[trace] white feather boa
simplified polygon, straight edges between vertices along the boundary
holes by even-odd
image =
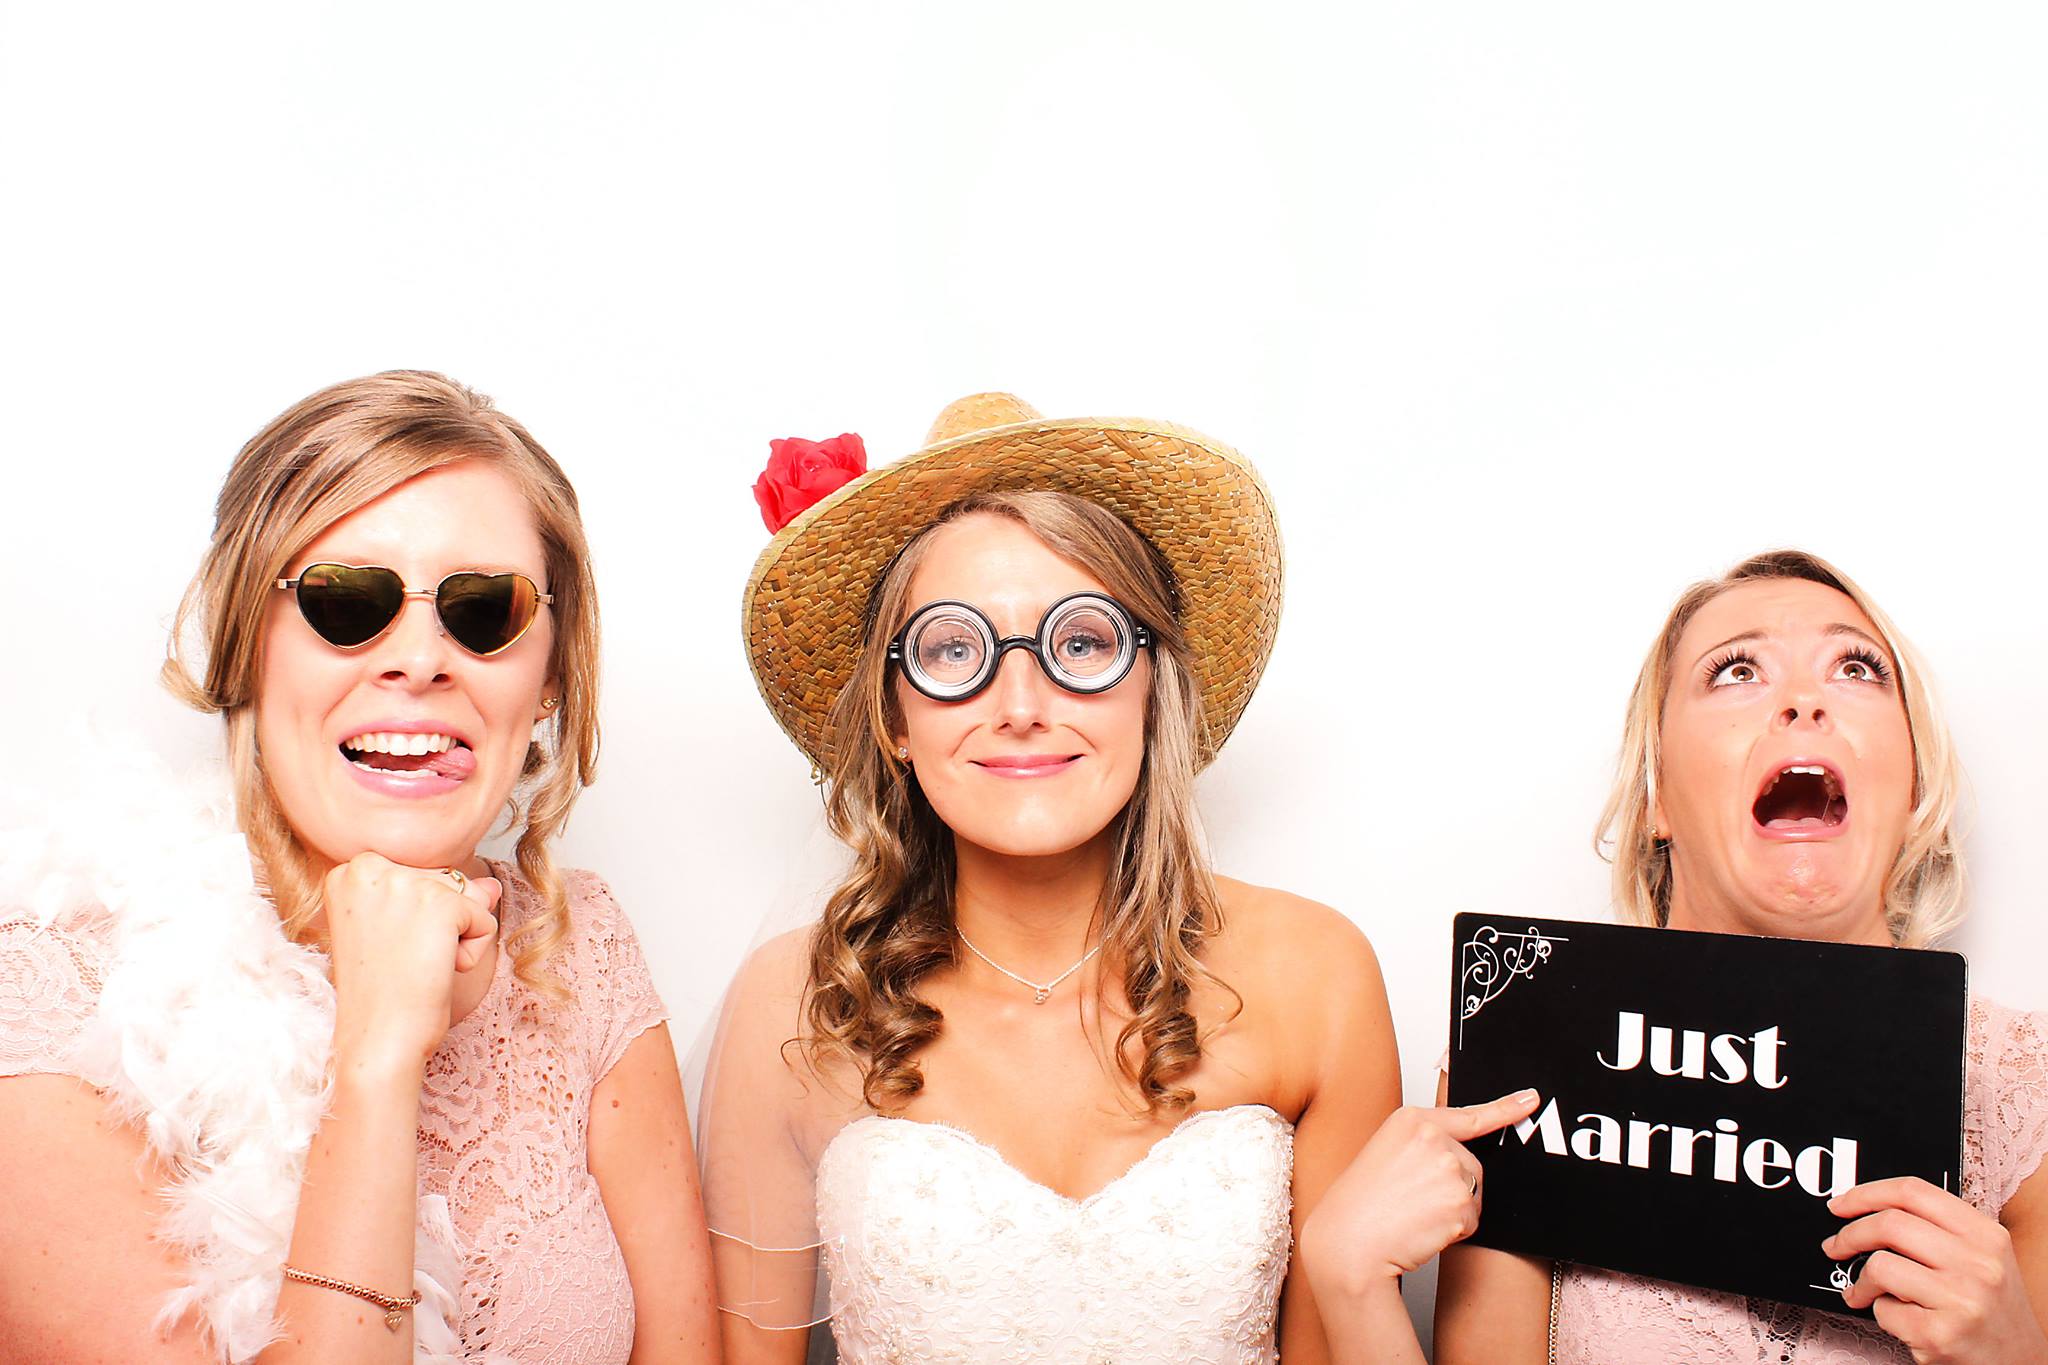
[[[235,826],[229,785],[223,773],[183,782],[133,745],[94,744],[94,789],[84,793],[35,793],[35,816],[0,827],[0,906],[50,924],[97,905],[113,915],[111,955],[97,1012],[80,1039],[75,1069],[145,1134],[149,1145],[174,1173],[158,1235],[183,1257],[191,1278],[161,1307],[163,1324],[194,1313],[224,1361],[248,1361],[278,1337],[275,1309],[308,1146],[326,1105],[335,1000],[323,953],[288,941],[270,904],[256,891],[247,845]],[[420,1199],[414,1285],[423,1297],[413,1315],[417,1362],[462,1361],[451,1321],[457,1313],[462,1275],[446,1200],[431,1194]]]

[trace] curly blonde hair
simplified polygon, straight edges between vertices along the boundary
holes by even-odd
[[[1007,518],[1025,527],[1056,553],[1086,569],[1153,630],[1143,766],[1133,796],[1112,823],[1113,860],[1099,905],[1103,957],[1120,972],[1130,1017],[1115,1040],[1119,1066],[1149,1112],[1184,1109],[1195,1096],[1177,1081],[1198,1063],[1202,1044],[1190,1002],[1195,979],[1215,980],[1199,960],[1204,941],[1221,928],[1220,898],[1203,849],[1193,798],[1194,775],[1213,753],[1169,567],[1149,541],[1117,515],[1084,498],[1054,490],[978,493],[946,509],[888,566],[869,599],[862,655],[831,716],[827,817],[831,829],[854,853],[854,866],[830,896],[809,944],[805,1047],[814,1064],[830,1055],[853,1061],[861,1073],[863,1099],[876,1111],[900,1107],[923,1088],[916,1053],[940,1036],[943,1015],[916,992],[922,977],[957,960],[954,906],[956,866],[952,836],[893,749],[900,721],[886,656],[886,644],[907,617],[909,585],[936,528],[977,513]]]
[[[1802,580],[1832,588],[1852,600],[1872,622],[1894,662],[1914,754],[1914,806],[1905,838],[1884,885],[1884,915],[1893,941],[1900,946],[1925,947],[1952,931],[1962,920],[1964,875],[1956,823],[1962,788],[1961,770],[1920,655],[1869,595],[1827,561],[1798,549],[1779,549],[1751,556],[1720,577],[1691,584],[1674,604],[1639,673],[1630,699],[1615,782],[1596,832],[1596,848],[1613,864],[1612,885],[1616,909],[1631,922],[1662,927],[1670,914],[1672,867],[1668,842],[1653,836],[1656,781],[1661,769],[1660,738],[1665,698],[1670,687],[1675,649],[1689,623],[1706,604],[1737,585],[1759,581]]]
[[[223,716],[239,821],[288,935],[303,941],[320,907],[320,880],[313,860],[289,824],[266,774],[255,739],[263,623],[275,582],[299,553],[328,527],[414,477],[468,459],[488,462],[514,480],[529,504],[544,549],[555,630],[549,668],[560,689],[552,724],[529,747],[510,809],[520,873],[538,893],[543,907],[517,933],[513,965],[520,979],[552,996],[560,993],[544,966],[569,933],[567,895],[547,847],[596,771],[599,624],[596,594],[576,494],[560,467],[517,421],[496,410],[489,399],[437,373],[392,371],[327,387],[288,408],[241,448],[219,493],[212,542],[178,609],[163,671],[165,685],[189,706]]]

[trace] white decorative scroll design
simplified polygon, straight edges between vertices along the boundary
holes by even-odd
[[[1845,1293],[1853,1284],[1868,1258],[1867,1253],[1846,1262],[1834,1263],[1827,1277],[1828,1284],[1811,1283],[1806,1287],[1822,1292]]]
[[[1531,976],[1538,965],[1552,956],[1555,945],[1570,941],[1562,937],[1545,935],[1532,925],[1522,932],[1503,932],[1491,925],[1479,928],[1460,948],[1460,1001],[1459,1044],[1462,1048],[1464,1022],[1474,1017],[1516,978]]]
[[[1846,1262],[1834,1263],[1828,1275],[1828,1284],[1809,1283],[1807,1287],[1825,1292],[1845,1293],[1860,1275],[1871,1254],[1866,1252]],[[1944,1171],[1941,1183],[1943,1190],[1952,1192],[1953,1171]]]

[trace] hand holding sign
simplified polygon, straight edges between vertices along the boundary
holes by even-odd
[[[1469,1236],[1478,1224],[1482,1167],[1463,1144],[1526,1118],[1537,1105],[1537,1091],[1527,1090],[1482,1104],[1457,1108],[1404,1107],[1393,1112],[1330,1188],[1303,1224],[1302,1253],[1321,1294],[1350,1290],[1415,1271],[1446,1246]]]
[[[1822,1252],[1839,1261],[1869,1254],[1869,1259],[1843,1297],[1850,1308],[1872,1308],[1879,1325],[1906,1344],[1920,1363],[2031,1361],[2048,1360],[2048,1342],[2032,1310],[2009,1233],[1995,1218],[1919,1178],[1901,1177],[1862,1184],[1829,1201],[1829,1212],[1854,1221],[1822,1243]]]

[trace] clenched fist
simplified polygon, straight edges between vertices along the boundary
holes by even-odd
[[[499,927],[493,913],[503,889],[493,877],[472,878],[458,889],[459,878],[445,871],[407,867],[367,851],[332,869],[324,880],[323,901],[337,996],[335,1056],[380,1065],[421,1068],[450,1027],[455,977],[484,961]]]

